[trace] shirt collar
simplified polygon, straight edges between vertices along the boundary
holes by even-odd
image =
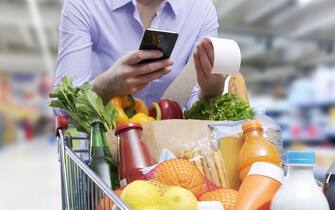
[[[133,1],[131,0],[113,0],[112,5],[112,7],[113,11],[126,5],[131,2]],[[171,8],[175,15],[179,14],[178,13],[178,1],[180,0],[165,0],[163,3],[165,2],[170,5]]]
[[[112,9],[113,11],[118,9],[122,7],[131,2],[133,1],[131,0],[113,0],[112,3]]]
[[[178,5],[178,4],[180,0],[165,0],[165,2],[167,2],[170,6],[175,15],[179,14],[178,13],[178,8],[179,10]]]

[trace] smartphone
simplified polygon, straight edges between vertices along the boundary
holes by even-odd
[[[171,55],[175,45],[178,38],[178,33],[170,31],[159,30],[155,29],[150,29],[150,28],[145,30],[141,43],[139,50],[160,50],[163,54],[164,55],[160,58],[156,59],[150,59],[142,61],[141,63],[146,63],[170,58]]]

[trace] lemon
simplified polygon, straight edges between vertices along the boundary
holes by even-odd
[[[173,187],[170,189],[163,195],[161,203],[164,206],[168,209],[179,210],[196,210],[198,209],[197,200],[193,193],[188,190],[181,187]]]
[[[121,198],[131,209],[142,209],[144,210],[145,208],[158,205],[160,201],[160,196],[158,188],[156,186],[149,183],[145,181],[135,181],[131,183],[122,191]]]
[[[155,206],[151,206],[141,207],[133,209],[134,210],[169,210],[169,209],[161,205],[153,205]]]

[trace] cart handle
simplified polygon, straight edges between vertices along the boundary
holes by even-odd
[[[64,115],[57,115],[55,118],[55,130],[56,136],[59,136],[59,130],[63,130],[68,128],[69,123],[69,119],[68,116]]]

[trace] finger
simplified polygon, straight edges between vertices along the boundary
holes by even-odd
[[[194,62],[197,74],[198,82],[201,83],[202,81],[207,79],[207,77],[202,67],[198,53],[197,51],[193,56],[194,56]]]
[[[150,63],[138,65],[134,68],[136,68],[135,75],[144,75],[152,73],[160,70],[173,65],[173,62],[169,59],[164,59],[166,60],[152,62]]]
[[[198,45],[197,49],[198,49],[200,60],[202,67],[204,71],[207,76],[209,75],[212,69],[212,66],[210,62],[207,54],[203,46],[202,45]]]
[[[136,79],[138,84],[145,84],[157,79],[158,79],[167,74],[171,72],[172,68],[172,66],[168,66],[158,71],[156,71],[152,73],[147,74],[138,76]]]
[[[209,58],[211,64],[213,67],[214,59],[214,49],[211,41],[207,38],[205,38],[202,43],[202,45],[204,48]]]
[[[132,65],[138,64],[140,62],[144,60],[151,59],[155,59],[159,58],[163,56],[162,52],[158,50],[139,50],[129,54],[131,55],[127,58],[126,63]]]

